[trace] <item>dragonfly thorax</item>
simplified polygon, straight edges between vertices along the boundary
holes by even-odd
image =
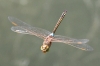
[[[43,45],[42,44],[41,49],[44,53],[49,51],[50,45],[51,47],[51,42],[53,38],[53,36],[52,35],[48,35],[44,40]]]

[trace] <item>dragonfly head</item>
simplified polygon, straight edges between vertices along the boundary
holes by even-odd
[[[45,44],[44,43],[41,47],[42,52],[45,53],[49,51],[50,46]]]

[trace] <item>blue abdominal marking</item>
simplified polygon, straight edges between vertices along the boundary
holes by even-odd
[[[52,33],[49,35],[54,37],[54,33]]]

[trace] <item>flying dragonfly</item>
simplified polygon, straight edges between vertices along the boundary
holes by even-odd
[[[41,48],[42,52],[44,53],[48,52],[51,46],[52,42],[59,42],[67,44],[82,50],[88,51],[92,51],[93,49],[93,48],[86,44],[89,40],[87,39],[76,39],[64,36],[58,35],[54,35],[58,27],[62,21],[65,16],[67,12],[67,10],[63,12],[59,19],[52,32],[49,31],[41,28],[35,27],[33,27],[20,20],[16,18],[12,17],[9,16],[8,18],[10,21],[14,26],[11,27],[11,30],[18,33],[27,34],[34,35],[44,40],[42,45]]]

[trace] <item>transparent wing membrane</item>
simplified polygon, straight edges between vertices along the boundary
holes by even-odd
[[[38,37],[43,39],[47,37],[51,32],[48,31],[40,28],[34,27],[31,26],[20,20],[16,18],[12,17],[8,17],[8,18],[11,22],[13,25],[16,25],[12,27],[11,30],[18,33],[27,34],[34,35]]]
[[[54,35],[54,40],[53,38],[52,42],[61,42],[72,46],[82,50],[91,51],[93,50],[93,48],[86,44],[89,40],[87,39],[75,39],[63,36],[58,35]]]
[[[21,28],[18,26],[14,26],[10,28],[12,29],[11,30],[18,33],[27,34],[34,35],[30,33],[28,33],[30,32],[26,30],[22,28]]]

